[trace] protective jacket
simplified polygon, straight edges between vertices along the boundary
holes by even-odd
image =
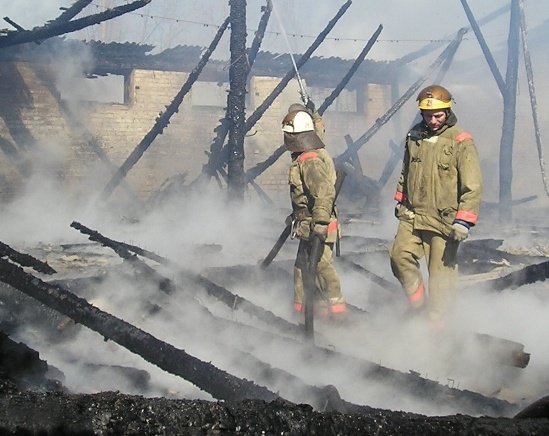
[[[397,210],[397,216],[400,220],[413,221],[414,228],[420,230],[429,230],[446,236],[450,235],[454,219],[467,221],[471,226],[477,224],[482,194],[482,179],[478,153],[471,134],[455,125],[457,119],[451,110],[447,123],[436,132],[432,132],[423,121],[414,126],[407,135],[402,171],[396,189],[395,200],[405,206]]]
[[[341,291],[340,279],[332,263],[333,248],[338,236],[339,230],[334,203],[335,194],[336,171],[332,158],[324,148],[320,148],[292,153],[292,161],[289,171],[289,181],[294,223],[293,232],[300,240],[298,251],[294,267],[294,310],[301,313],[304,309],[303,305],[305,289],[303,279],[310,260],[310,247],[309,240],[312,223],[327,224],[327,235],[323,245],[321,257],[317,265],[315,282],[319,291],[315,298],[315,310],[325,308],[329,314],[343,314],[346,310],[346,304]]]
[[[298,237],[307,240],[310,232],[311,222],[328,224],[328,236],[326,242],[335,242],[337,238],[338,225],[334,206],[335,194],[336,171],[332,158],[324,148],[297,153],[292,153],[292,161],[289,171],[290,194],[294,218],[297,222],[294,231]]]

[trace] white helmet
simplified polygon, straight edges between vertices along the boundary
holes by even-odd
[[[282,131],[289,133],[299,133],[313,131],[315,130],[313,120],[311,116],[308,112],[301,110],[290,112],[285,116],[282,122]]]

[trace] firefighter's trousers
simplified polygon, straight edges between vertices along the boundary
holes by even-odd
[[[328,243],[324,242],[322,254],[317,266],[317,272],[315,280],[320,294],[316,296],[317,304],[328,306],[328,310],[333,313],[343,312],[346,308],[345,302],[342,295],[339,276],[332,262],[334,243]],[[304,289],[303,275],[308,267],[311,244],[307,241],[302,239],[299,244],[298,251],[294,267],[294,308],[298,311],[303,311]]]
[[[391,267],[394,274],[401,284],[412,307],[418,309],[426,307],[430,320],[440,320],[448,310],[456,295],[458,271],[456,262],[458,243],[440,234],[431,231],[414,229],[412,222],[400,221],[395,239],[390,252]],[[420,260],[425,256],[428,275],[428,294],[426,291],[420,268]]]

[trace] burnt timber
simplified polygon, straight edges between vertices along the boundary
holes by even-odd
[[[163,113],[159,115],[153,127],[131,153],[104,188],[102,192],[102,199],[106,200],[122,180],[152,143],[157,136],[162,133],[169,123],[170,119],[174,113],[176,113],[185,96],[190,90],[193,84],[197,79],[219,42],[229,23],[229,18],[227,18],[220,27],[209,47],[206,51],[197,65],[193,70],[184,84]]]
[[[106,20],[112,19],[124,14],[146,6],[152,0],[138,0],[132,3],[110,9],[97,14],[67,22],[63,20],[45,25],[45,26],[31,30],[22,30],[15,32],[11,32],[4,36],[0,36],[0,48],[10,47],[11,46],[45,39],[61,35],[79,30]]]
[[[240,401],[244,399],[255,399],[272,400],[278,397],[265,388],[245,380],[241,380],[210,364],[199,360],[183,351],[161,341],[134,326],[91,305],[87,301],[56,285],[50,285],[31,275],[25,273],[16,265],[0,260],[0,280],[16,288],[53,309],[90,328],[103,336],[118,343],[167,371],[183,377],[196,384],[216,398],[231,401]],[[430,396],[440,397],[440,401],[455,402],[466,409],[481,410],[487,414],[508,414],[514,405],[501,400],[488,398],[472,392],[449,388],[411,373],[403,373],[369,362],[360,360],[325,348],[306,346],[301,342],[292,346],[305,362],[320,362],[337,364],[341,360],[362,368],[363,376],[373,380],[380,379],[417,392],[424,392]],[[302,385],[307,395],[307,401],[317,405],[322,404],[324,396],[330,392],[331,407],[341,411],[353,411],[358,413],[362,407],[340,400],[334,388],[318,388],[305,385],[288,375],[266,366],[261,373],[262,378],[281,377],[286,380],[292,379],[295,386]],[[255,367],[261,368],[264,364],[253,360]],[[286,337],[287,346],[292,345],[292,341]],[[254,359],[251,355],[244,359]]]

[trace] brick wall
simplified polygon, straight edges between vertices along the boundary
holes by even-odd
[[[71,101],[70,93],[61,99],[55,85],[55,77],[43,66],[20,63],[0,63],[0,97],[3,103],[0,110],[0,145],[3,151],[0,155],[0,193],[5,199],[15,194],[33,165],[36,154],[31,150],[39,150],[39,156],[50,156],[55,174],[76,190],[88,194],[101,191],[112,173],[89,144],[90,138],[94,138],[102,153],[116,166],[120,166],[154,124],[156,118],[171,101],[187,78],[186,73],[145,70],[134,70],[125,80],[126,101],[122,103],[106,103]],[[176,174],[186,172],[189,183],[196,178],[207,161],[206,152],[215,136],[214,129],[224,114],[223,101],[217,106],[194,106],[192,89],[163,133],[157,138],[126,177],[127,183],[141,198],[146,199],[157,190],[166,179]],[[327,112],[324,117],[328,126],[326,143],[334,156],[345,149],[344,135],[349,133],[356,139],[389,107],[389,90],[372,84],[364,91],[367,109],[364,114],[345,112]],[[245,141],[246,169],[267,158],[282,142],[280,122],[290,104],[299,100],[298,84],[292,80],[288,86],[250,131]],[[278,162],[255,180],[272,198],[286,200],[289,157],[286,153]],[[249,83],[247,109],[249,115],[279,82],[280,78],[252,77]],[[119,187],[114,195],[121,195]]]

